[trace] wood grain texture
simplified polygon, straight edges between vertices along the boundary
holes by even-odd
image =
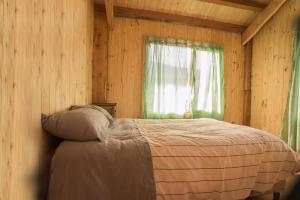
[[[181,25],[144,20],[121,18],[115,18],[114,30],[109,32],[106,49],[108,49],[108,68],[103,67],[104,63],[94,62],[93,70],[100,70],[102,74],[107,74],[107,88],[101,87],[94,81],[94,86],[97,85],[97,89],[92,91],[99,95],[93,95],[93,102],[99,102],[103,100],[101,94],[107,94],[106,98],[107,102],[117,102],[117,117],[142,117],[142,98],[144,70],[144,60],[145,40],[146,36],[152,36],[168,38],[174,38],[213,43],[224,45],[225,51],[225,97],[226,101],[225,116],[226,121],[242,124],[243,120],[244,84],[244,76],[243,51],[241,43],[241,35],[237,34],[210,29]],[[102,25],[105,20],[103,16],[96,14],[95,16],[100,18],[95,20],[95,27],[105,33],[108,29]],[[105,55],[105,48],[102,48],[103,53]],[[99,48],[97,55],[101,55]],[[101,71],[107,69],[107,72]]]
[[[261,12],[259,13],[253,21],[244,32],[242,35],[242,41],[243,45],[244,45],[252,39],[260,30],[272,17],[281,7],[287,0],[273,0],[273,1],[269,3],[267,7]]]
[[[252,93],[251,126],[269,131],[274,134],[278,135],[280,131],[288,94],[290,77],[291,75],[293,38],[293,27],[296,17],[300,16],[300,0],[288,0],[284,6],[279,11],[263,28],[254,38],[253,43],[252,76]]]
[[[197,17],[193,17],[175,14],[173,14],[162,12],[145,10],[141,9],[137,9],[122,7],[114,7],[116,17],[123,17],[139,19],[145,19],[163,22],[168,22],[186,25],[197,26],[217,29],[231,32],[235,32],[240,33],[242,32],[247,28],[244,26],[234,24],[221,22]],[[100,11],[104,11],[104,6],[102,5],[96,5],[96,10],[102,12]]]
[[[197,0],[200,1],[207,2],[220,5],[242,9],[256,11],[261,11],[266,5],[259,2],[254,1],[250,0],[244,1],[246,0]]]
[[[0,200],[42,199],[38,195],[40,186],[39,177],[43,164],[44,154],[48,145],[48,138],[41,128],[40,118],[42,113],[52,113],[66,108],[72,104],[83,104],[91,102],[92,45],[93,25],[93,3],[88,0],[0,0],[0,122]]]
[[[107,97],[106,93],[107,81],[108,63],[107,65],[108,59],[107,60],[108,50],[107,46],[108,40],[108,29],[107,24],[105,20],[102,20],[105,18],[105,14],[101,12],[95,12],[94,24],[95,23],[96,24],[94,27],[94,33],[93,56],[93,76],[92,80],[93,84],[92,90],[93,100],[97,99],[97,102],[106,102],[106,97]]]
[[[225,5],[213,4],[210,0],[206,0],[207,2],[196,0],[135,0],[114,0],[114,6],[145,10],[160,12],[162,12],[170,14],[174,14],[193,17],[204,19],[212,20],[221,22],[235,24],[237,25],[248,26],[255,17],[259,12],[252,10],[247,10],[234,7],[229,7]],[[98,4],[104,4],[104,0],[94,0]],[[261,4],[265,4],[266,0],[259,0],[261,1],[254,0]],[[250,0],[244,0],[244,2],[248,2]]]
[[[252,41],[249,41],[244,47],[244,65],[245,69],[244,72],[245,73],[244,80],[244,89],[245,93],[244,104],[244,117],[243,124],[249,126],[250,126],[251,116],[251,79],[252,61]]]
[[[114,12],[114,9],[113,0],[104,0],[105,5],[106,15],[108,27],[109,29],[113,29]]]

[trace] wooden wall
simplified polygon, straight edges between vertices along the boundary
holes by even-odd
[[[39,173],[41,169],[45,148],[47,147],[46,134],[42,132],[40,121],[41,113],[51,113],[62,110],[73,104],[83,104],[91,102],[92,51],[93,29],[93,5],[91,0],[0,0],[0,200],[24,200],[37,199]]]
[[[252,93],[251,126],[269,131],[277,135],[279,134],[285,109],[288,94],[291,69],[293,38],[293,25],[296,17],[300,15],[300,0],[288,0],[287,2],[271,20],[262,29],[253,40],[252,79]]]
[[[101,102],[105,101],[118,103],[117,108],[117,117],[142,117],[142,99],[143,83],[144,51],[145,47],[144,42],[146,36],[167,37],[220,44],[224,45],[225,51],[225,97],[226,101],[225,116],[226,121],[237,123],[242,123],[243,119],[244,81],[243,49],[241,45],[241,35],[237,34],[210,29],[167,23],[156,22],[147,20],[140,20],[124,18],[114,18],[114,30],[108,31],[103,13],[95,12],[94,50],[93,79],[93,102]]]

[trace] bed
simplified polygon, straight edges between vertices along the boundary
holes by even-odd
[[[70,141],[66,140],[59,145],[52,160],[50,183],[48,195],[49,200],[71,199],[75,200],[79,199],[132,200],[150,200],[220,199],[224,200],[237,199],[244,199],[254,194],[269,192],[279,192],[283,189],[286,178],[293,175],[298,169],[297,157],[296,153],[277,137],[269,133],[249,127],[232,124],[211,119],[204,119],[188,120],[156,120],[134,119],[115,119],[105,131],[106,139],[102,141]]]

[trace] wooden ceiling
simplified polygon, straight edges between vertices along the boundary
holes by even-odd
[[[130,8],[146,10],[162,12],[172,14],[178,14],[193,17],[197,17],[203,19],[208,19],[228,23],[245,26],[249,25],[253,20],[257,14],[263,8],[268,4],[270,0],[242,0],[236,1],[208,0],[113,0],[114,6]],[[244,6],[244,9],[240,6],[225,6],[228,5],[244,5],[242,4],[236,4],[231,2],[242,2],[246,5],[255,5],[257,6]],[[104,4],[104,0],[96,0],[96,3]]]
[[[243,44],[247,43],[259,30],[277,11],[283,4],[287,0],[94,0],[97,5],[96,9],[107,12],[107,19],[110,20],[112,16],[139,18],[174,22],[206,27],[215,28],[223,30],[243,33]],[[105,7],[104,5],[109,5]]]

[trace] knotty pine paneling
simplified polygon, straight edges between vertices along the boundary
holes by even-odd
[[[93,77],[92,81],[93,85],[92,90],[93,88],[93,99],[97,99],[98,102],[105,102],[106,100],[106,94],[107,76],[108,58],[107,60],[108,50],[107,46],[108,40],[108,27],[106,21],[107,20],[102,20],[106,17],[104,13],[96,12],[95,13],[94,24],[96,24],[96,26],[94,26],[94,32],[93,55]]]
[[[208,1],[194,0],[164,0],[163,2],[160,0],[140,0],[136,1],[128,0],[114,0],[114,6],[125,7],[162,12],[182,15],[214,20],[219,21],[241,25],[249,25],[255,17],[259,11],[248,10],[212,3]],[[104,0],[95,0],[95,2],[100,4],[104,4]],[[267,2],[263,3],[263,4],[267,5]]]
[[[147,20],[141,20],[122,18],[114,18],[114,30],[108,31],[105,22],[105,16],[100,13],[96,13],[95,18],[95,36],[94,41],[98,41],[98,46],[94,44],[93,87],[93,102],[101,102],[105,101],[118,103],[117,108],[117,117],[130,117],[137,118],[142,117],[142,103],[143,79],[145,40],[145,36],[151,36],[175,38],[213,43],[224,45],[225,53],[225,97],[226,101],[225,116],[226,121],[242,124],[243,120],[244,78],[243,49],[241,43],[241,35],[237,34],[210,29],[167,23],[156,22]]]
[[[91,86],[92,66],[93,14],[93,3],[89,0],[0,0],[0,200],[23,200],[38,199],[38,191],[41,184],[39,179],[48,142],[48,138],[41,128],[40,119],[41,113],[51,113],[65,109],[72,104],[86,104],[91,102],[92,94]]]
[[[279,135],[288,95],[290,77],[291,75],[293,37],[294,25],[296,17],[300,15],[300,0],[288,0],[285,4],[278,12],[263,28],[253,39],[252,80],[252,95],[251,118],[251,126],[269,131],[276,135]]]

